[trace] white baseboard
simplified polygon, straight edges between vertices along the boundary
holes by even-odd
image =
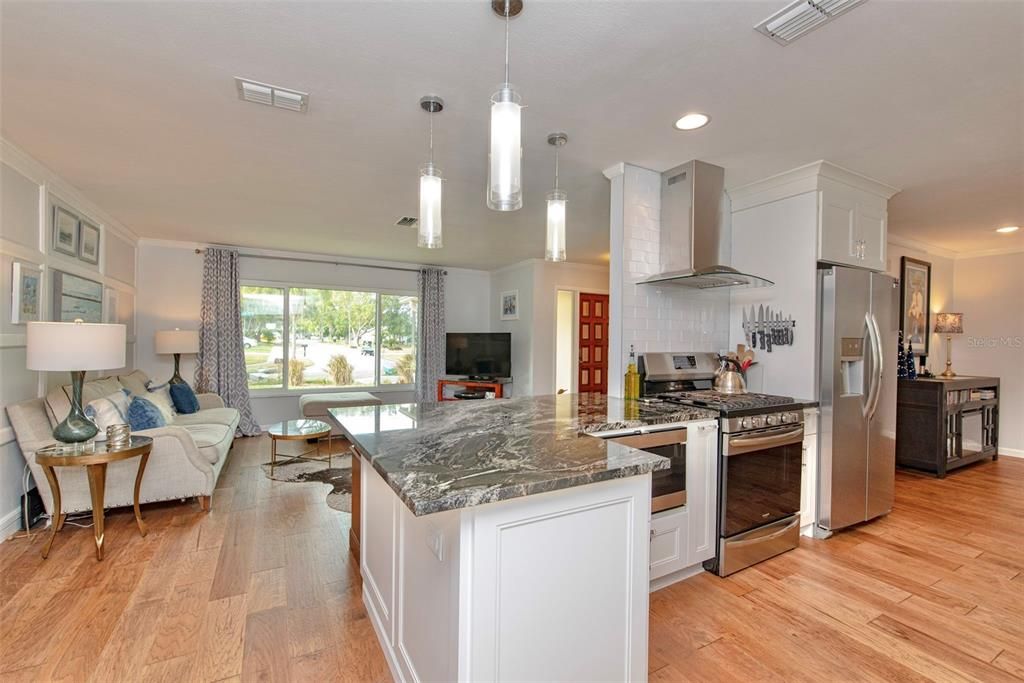
[[[1018,458],[1024,458],[1024,449],[1017,449],[1007,448],[1000,446],[998,452],[1000,456],[1008,456]]]
[[[20,530],[22,510],[20,506],[15,509],[0,517],[0,543],[2,543]]]
[[[705,571],[702,562],[689,566],[672,573],[650,581],[650,592],[654,592],[670,585],[689,578]]]

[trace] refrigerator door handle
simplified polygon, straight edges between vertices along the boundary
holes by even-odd
[[[880,328],[876,318],[872,312],[870,315],[870,322],[873,332],[874,349],[873,354],[873,368],[875,373],[874,382],[874,394],[869,414],[867,416],[869,420],[874,417],[881,394],[882,383],[884,367],[884,356]]]

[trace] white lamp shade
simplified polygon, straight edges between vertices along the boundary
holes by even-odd
[[[126,326],[122,324],[108,324],[48,322],[28,322],[27,327],[27,368],[31,370],[48,371],[81,371],[115,369],[124,367],[126,363]]]
[[[547,224],[545,257],[546,261],[558,262],[565,261],[566,257],[565,247],[566,221],[566,193],[560,190],[555,190],[548,193],[547,206]]]
[[[420,183],[420,206],[419,217],[418,246],[425,248],[441,248],[443,243],[442,236],[442,203],[443,183],[440,170],[432,164],[428,164],[421,170]]]
[[[158,331],[155,334],[155,353],[160,354],[186,354],[197,353],[199,349],[199,330],[185,330],[175,329]]]
[[[522,109],[519,96],[508,83],[492,97],[490,129],[487,205],[491,209],[501,211],[512,211],[520,209],[523,204],[522,179],[521,119]]]

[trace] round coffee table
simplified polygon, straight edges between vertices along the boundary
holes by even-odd
[[[278,441],[303,441],[316,440],[314,447],[297,454],[283,454],[287,459],[282,464],[297,460],[314,461],[321,461],[322,457],[308,457],[312,453],[319,453],[320,442],[325,436],[328,440],[328,467],[331,466],[333,443],[330,425],[322,421],[313,419],[299,419],[282,422],[272,425],[267,430],[271,439],[271,476],[273,475],[278,453]]]
[[[50,486],[53,497],[53,508],[56,512],[56,519],[51,521],[51,533],[42,551],[42,558],[47,558],[57,532],[63,528],[66,517],[62,512],[60,487],[54,467],[86,467],[91,497],[97,560],[103,560],[104,528],[104,507],[106,472],[108,463],[140,457],[134,489],[134,513],[141,536],[146,536],[146,528],[141,516],[139,501],[141,483],[153,442],[152,438],[143,436],[131,436],[128,445],[109,449],[106,441],[92,442],[80,444],[55,444],[41,448],[35,452],[36,462],[42,467]]]

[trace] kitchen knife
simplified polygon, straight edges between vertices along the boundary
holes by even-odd
[[[753,349],[757,349],[757,328],[755,322],[755,310],[753,304],[751,307],[750,316],[749,320],[752,332],[751,337],[751,342],[749,348]]]
[[[741,309],[742,311],[742,317],[743,319],[742,326],[745,336],[745,341],[746,345],[750,346],[750,331],[748,326],[747,313],[745,307]]]
[[[790,315],[788,319],[789,324],[788,335],[788,342],[791,347],[794,343],[794,339],[795,335],[794,330],[794,323]]]
[[[762,303],[758,308],[757,328],[760,334],[760,346],[761,350],[765,350],[766,348],[764,320],[764,307]]]
[[[768,329],[767,340],[767,352],[772,353],[774,328],[772,321],[772,315],[770,305],[766,309],[767,325]]]

